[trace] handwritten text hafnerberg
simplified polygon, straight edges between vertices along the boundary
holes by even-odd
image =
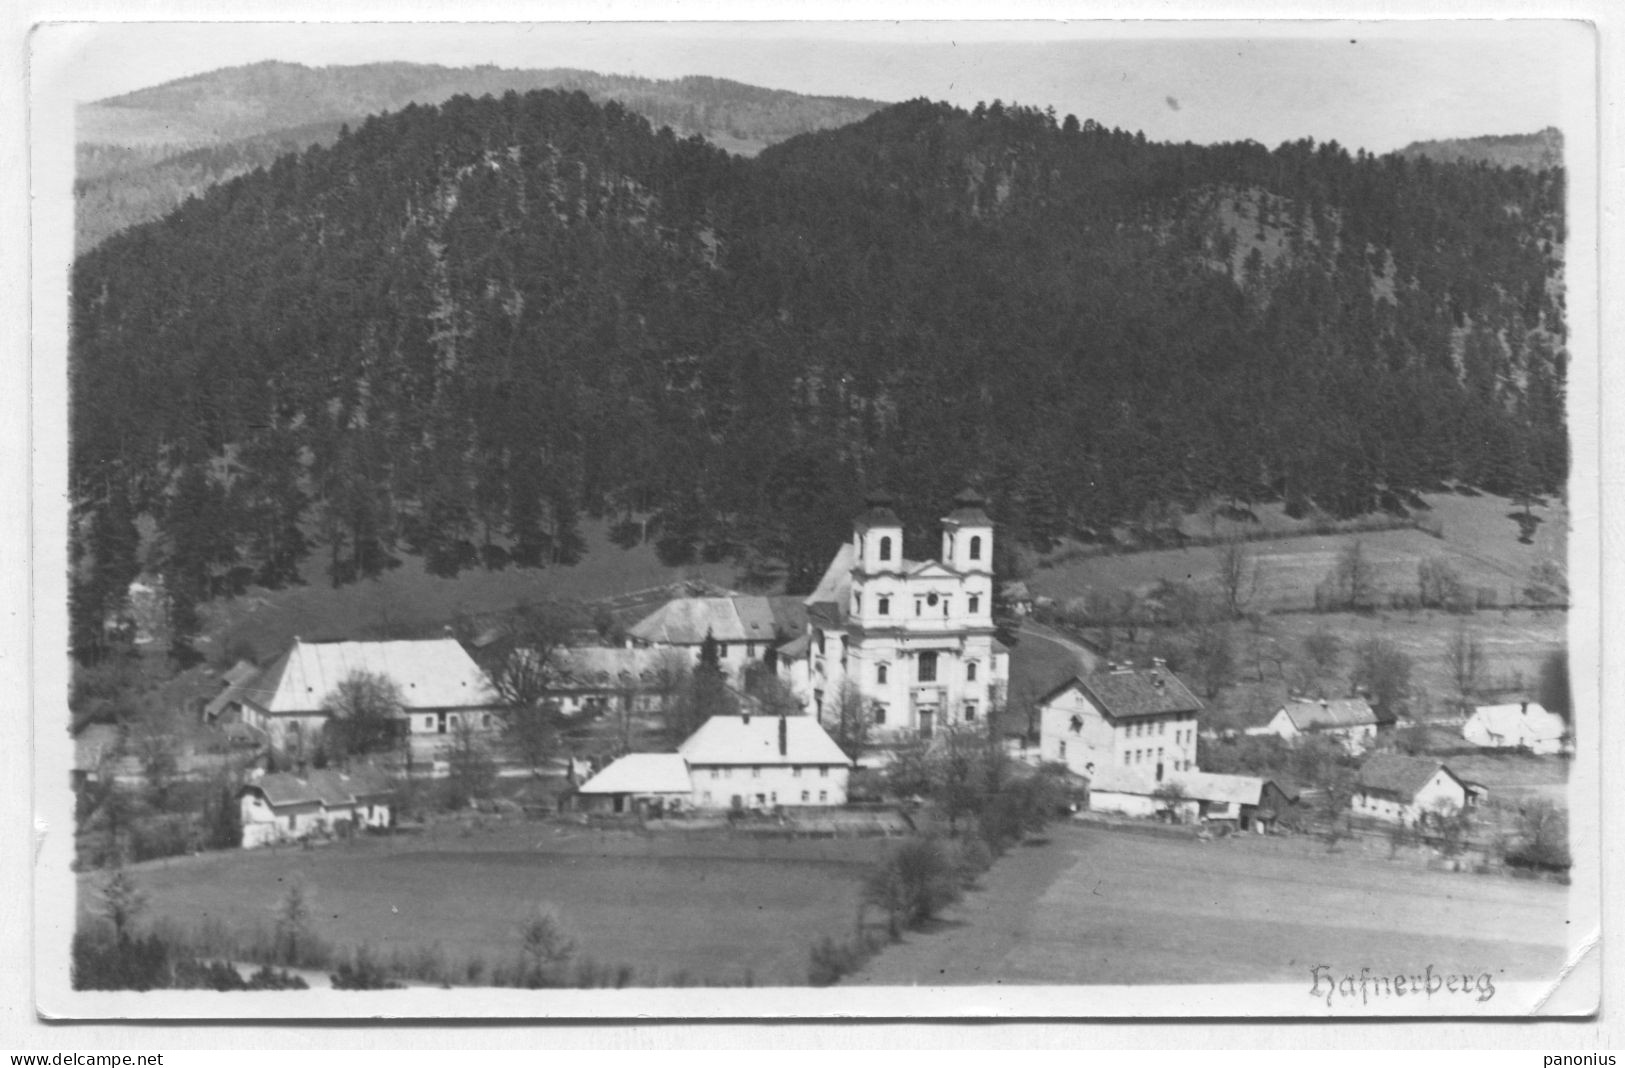
[[[1373,999],[1416,997],[1471,997],[1477,1002],[1486,1002],[1495,996],[1494,978],[1490,972],[1471,974],[1438,971],[1430,963],[1422,973],[1398,974],[1373,974],[1371,967],[1362,967],[1358,973],[1335,974],[1329,964],[1315,964],[1310,969],[1314,982],[1309,995],[1324,998],[1329,1008],[1337,1001],[1370,1004]]]

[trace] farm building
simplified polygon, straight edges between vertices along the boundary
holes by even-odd
[[[1379,717],[1367,701],[1359,697],[1336,699],[1295,698],[1289,700],[1265,726],[1247,729],[1249,735],[1273,735],[1291,742],[1307,736],[1322,736],[1334,738],[1351,754],[1356,755],[1368,751],[1375,742],[1378,733]]]
[[[268,773],[242,787],[239,793],[243,848],[253,848],[279,841],[297,840],[308,836],[339,833],[345,824],[354,827],[387,827],[390,822],[391,784],[375,769],[365,768],[348,771],[316,771],[300,776],[289,773]]]
[[[318,643],[295,640],[290,649],[247,682],[227,690],[231,697],[216,710],[216,718],[230,716],[265,731],[277,746],[298,748],[314,742],[330,715],[326,707],[341,682],[360,671],[384,677],[395,685],[402,700],[397,714],[412,736],[448,735],[465,723],[482,732],[498,728],[498,709],[486,676],[458,642],[450,637],[434,640]]]
[[[1391,753],[1379,753],[1369,757],[1360,768],[1350,805],[1354,815],[1413,826],[1429,815],[1447,814],[1476,804],[1480,790],[1457,777],[1444,763],[1434,759]]]
[[[676,648],[687,654],[697,664],[701,649],[708,636],[717,643],[719,665],[736,679],[749,663],[765,658],[768,651],[805,633],[807,615],[799,597],[730,595],[672,598],[628,628],[628,639],[633,646],[644,649]]]
[[[1170,775],[1196,771],[1197,717],[1204,706],[1160,660],[1142,672],[1129,667],[1069,679],[1039,700],[1041,760],[1063,764],[1074,773],[1090,778],[1108,768],[1126,772],[1145,772],[1154,783]]]
[[[551,658],[551,678],[543,699],[557,702],[559,711],[567,716],[614,711],[654,712],[660,705],[657,674],[662,650],[597,646],[580,646],[556,650]]]
[[[1135,816],[1149,816],[1171,813],[1174,822],[1229,822],[1243,830],[1265,831],[1293,803],[1296,792],[1259,777],[1217,774],[1194,771],[1171,773],[1159,782],[1146,770],[1105,765],[1089,781],[1089,809]],[[1157,790],[1166,788],[1164,796],[1157,796]]]
[[[996,640],[993,619],[993,526],[980,496],[968,490],[955,498],[955,509],[941,520],[941,560],[914,561],[903,558],[903,526],[885,494],[870,495],[867,510],[854,521],[851,539],[836,552],[813,593],[806,598],[807,640],[789,643],[779,651],[780,674],[815,715],[829,715],[845,682],[854,685],[869,707],[877,738],[930,737],[936,729],[981,722],[1002,702],[1009,675],[1009,650]]]
[[[694,807],[743,809],[787,805],[844,805],[851,761],[814,718],[807,716],[776,717],[744,714],[737,716],[713,716],[677,748],[689,769]]]
[[[1486,748],[1519,748],[1538,754],[1556,754],[1563,750],[1567,734],[1567,726],[1561,717],[1546,710],[1537,703],[1524,701],[1520,703],[1479,706],[1462,726],[1462,736],[1470,744]]]
[[[584,811],[604,813],[679,811],[690,806],[694,786],[686,760],[680,753],[632,753],[620,757],[586,781],[577,789],[577,807]]]

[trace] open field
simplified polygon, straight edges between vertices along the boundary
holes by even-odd
[[[1238,838],[1211,842],[1150,837],[1069,825],[1056,828],[1048,845],[1014,850],[985,879],[985,887],[948,912],[938,930],[909,934],[902,944],[887,948],[848,984],[1095,984],[1301,982],[1308,988],[1311,963],[1392,974],[1425,968],[1493,973],[1498,981],[1554,975],[1565,958],[1568,889],[1552,884],[1442,872],[1355,855],[1329,854],[1312,840]]]
[[[1302,610],[1314,607],[1314,588],[1331,572],[1343,547],[1358,538],[1375,569],[1381,590],[1415,594],[1418,562],[1431,557],[1446,557],[1467,586],[1493,590],[1500,606],[1519,600],[1531,568],[1540,560],[1564,561],[1567,527],[1565,511],[1560,504],[1532,509],[1542,520],[1530,545],[1518,542],[1518,525],[1507,516],[1516,508],[1505,498],[1430,494],[1424,520],[1442,525],[1442,539],[1414,529],[1285,538],[1252,542],[1248,548],[1262,566],[1262,581],[1252,607],[1273,610]],[[1064,601],[1092,590],[1131,589],[1144,592],[1163,580],[1209,585],[1216,576],[1216,551],[1205,547],[1081,557],[1051,567],[1039,566],[1026,581],[1034,594]],[[1263,507],[1260,525],[1245,524],[1238,530],[1291,529],[1268,521],[1273,512]],[[1205,528],[1190,533],[1209,535]]]
[[[149,898],[147,919],[166,917],[192,926],[216,919],[244,933],[273,925],[275,907],[293,881],[303,879],[312,892],[317,933],[342,948],[366,944],[386,957],[393,951],[436,946],[453,966],[478,955],[490,966],[515,961],[518,925],[537,903],[553,912],[581,955],[609,965],[630,964],[641,984],[686,972],[693,982],[804,985],[810,945],[826,934],[841,936],[852,930],[862,871],[888,847],[883,840],[757,841],[718,835],[642,837],[622,832],[592,832],[539,823],[496,824],[492,830],[419,839],[367,839],[310,850],[290,849],[208,854],[137,865],[130,869]],[[96,878],[82,876],[79,893],[82,909]]]

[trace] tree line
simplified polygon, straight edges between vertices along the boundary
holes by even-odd
[[[71,345],[73,644],[84,657],[99,655],[102,624],[144,561],[163,575],[183,656],[208,598],[317,578],[339,584],[378,574],[414,552],[439,576],[471,568],[568,564],[582,553],[582,517],[608,517],[623,545],[647,536],[669,563],[730,558],[795,592],[811,588],[866,487],[891,483],[910,538],[930,539],[939,509],[969,477],[988,487],[1005,548],[1084,536],[1171,502],[1285,499],[1290,510],[1353,517],[1448,478],[1511,494],[1555,490],[1565,478],[1562,172],[1411,162],[1315,144],[1168,145],[1030,108],[899,104],[850,127],[792,139],[747,162],[581,93],[542,92],[405,108],[210,190],[164,219],[116,236],[74,264]],[[1250,202],[1273,258],[1234,255],[1248,236],[1217,225],[1215,197]]]

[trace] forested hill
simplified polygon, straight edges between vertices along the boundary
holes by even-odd
[[[73,281],[72,428],[76,640],[85,647],[137,568],[136,516],[157,521],[153,552],[185,633],[193,604],[246,585],[294,582],[309,557],[335,583],[379,572],[405,553],[423,553],[432,571],[567,563],[579,553],[579,517],[608,513],[632,539],[644,514],[666,560],[729,557],[800,589],[813,583],[868,487],[889,486],[922,553],[936,514],[968,479],[990,491],[1004,546],[1136,520],[1172,503],[1285,497],[1291,509],[1360,514],[1447,478],[1509,493],[1559,489],[1565,475],[1562,174],[1351,155],[1333,144],[1174,146],[1027,109],[900,104],[849,128],[796,138],[746,161],[577,94],[539,92],[418,107],[370,120],[334,143],[222,185],[167,218],[115,237],[76,264]]]
[[[457,94],[476,96],[547,88],[583,91],[600,103],[613,99],[657,125],[669,125],[681,136],[699,134],[728,151],[748,155],[797,134],[855,122],[885,105],[873,100],[810,96],[707,77],[654,80],[569,69],[509,69],[489,65],[465,68],[405,63],[317,67],[271,61],[216,70],[79,107],[77,118],[77,249],[84,251],[129,225],[157,218],[216,183],[268,164],[284,153],[332,143],[343,124],[357,125],[369,114],[398,110],[410,104],[438,104]]]

